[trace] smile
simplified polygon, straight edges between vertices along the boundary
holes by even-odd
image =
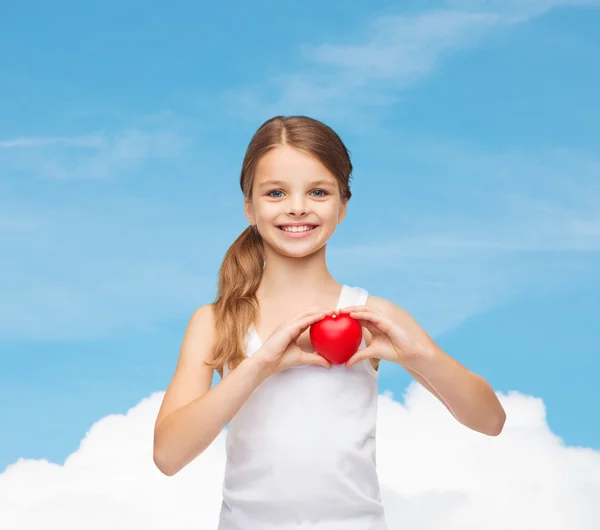
[[[287,232],[291,232],[295,233],[300,232],[304,232],[312,230],[317,227],[315,226],[317,225],[305,225],[297,226],[283,225],[278,227],[279,229]]]
[[[300,238],[305,237],[311,233],[319,225],[312,225],[282,225],[278,226],[279,230],[285,233],[289,237]]]

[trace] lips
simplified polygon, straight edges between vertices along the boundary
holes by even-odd
[[[285,228],[292,228],[296,227],[301,228],[299,227],[307,226],[311,228],[315,228],[320,225],[317,225],[313,223],[304,223],[302,224],[293,224],[277,225],[277,228],[279,228],[283,230]]]
[[[301,233],[308,232],[315,229],[319,225],[311,224],[287,224],[283,225],[279,225],[278,228],[283,231],[290,233]]]
[[[283,230],[285,232],[291,232],[298,233],[305,232],[309,232],[314,229],[318,227],[314,226],[310,226],[308,229],[304,230],[286,230],[286,227],[280,226],[278,226],[279,230]],[[307,226],[309,225],[305,225],[303,226]]]

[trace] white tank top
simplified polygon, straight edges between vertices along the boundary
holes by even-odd
[[[348,369],[343,365],[334,365],[329,369],[316,366],[296,367],[270,377],[258,386],[231,421],[226,436],[227,459],[223,487],[223,497],[218,530],[288,530],[306,528],[317,530],[387,530],[376,468],[376,421],[378,396],[377,373],[367,358]],[[365,304],[369,293],[363,289],[344,285],[336,308]],[[247,356],[260,349],[261,343],[252,325],[247,334]],[[365,348],[364,336],[360,348]],[[224,377],[230,373],[226,367]]]

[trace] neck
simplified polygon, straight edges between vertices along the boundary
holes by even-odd
[[[283,256],[267,248],[265,249],[266,259],[266,264],[260,286],[257,293],[258,298],[284,297],[290,299],[314,299],[315,295],[332,293],[334,296],[339,289],[339,285],[328,271],[325,258],[325,252],[326,246],[324,246],[312,255],[300,258]]]

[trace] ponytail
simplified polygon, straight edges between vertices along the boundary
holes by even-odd
[[[248,226],[228,249],[219,270],[218,293],[214,304],[215,326],[216,334],[218,338],[216,348],[210,365],[216,368],[220,368],[226,365],[233,369],[245,358],[245,347],[244,338],[249,326],[254,322],[258,312],[258,301],[256,297],[256,293],[262,279],[265,260],[263,242],[256,226]]]

